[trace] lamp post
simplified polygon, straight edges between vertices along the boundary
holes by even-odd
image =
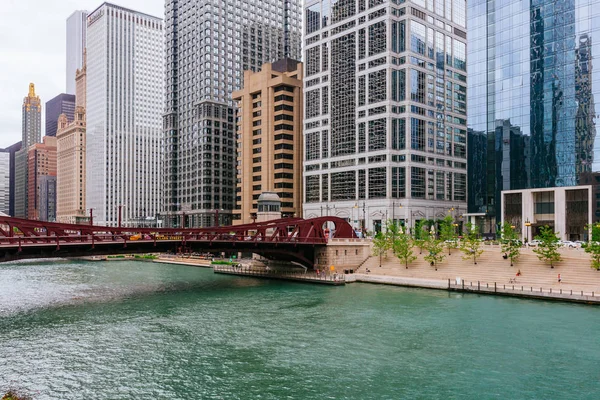
[[[527,243],[529,242],[529,229],[532,224],[531,223],[528,218],[527,218],[524,224],[526,228],[526,237],[524,238],[524,242]]]
[[[91,208],[89,209],[90,213],[90,225],[93,226],[93,208]]]
[[[363,215],[362,224],[361,222],[362,227],[363,237],[367,235],[365,235],[366,217],[366,202],[363,202]]]
[[[359,219],[359,214],[358,207],[359,209],[358,203],[355,203],[354,207],[353,205],[352,218],[354,218],[354,209],[356,209],[357,214],[356,218],[357,219],[352,222],[356,221],[357,223]],[[357,227],[355,223],[353,224],[355,229],[357,229]]]

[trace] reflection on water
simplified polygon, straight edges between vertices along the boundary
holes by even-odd
[[[343,287],[328,287],[216,275],[209,269],[128,261],[93,263],[59,261],[55,262],[0,264],[0,387],[9,383],[37,392],[36,399],[144,399],[149,398],[201,399],[296,398],[302,399],[497,398],[567,398],[596,399],[599,387],[596,368],[600,360],[600,350],[595,339],[600,323],[598,308],[382,286],[354,284]]]

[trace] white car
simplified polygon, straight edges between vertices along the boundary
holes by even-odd
[[[581,247],[574,242],[572,241],[561,241],[560,243],[562,247],[573,248]]]
[[[537,247],[541,242],[540,240],[534,239],[529,242],[529,246],[533,247]]]

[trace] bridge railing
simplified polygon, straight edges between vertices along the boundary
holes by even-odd
[[[120,243],[143,242],[190,242],[199,241],[203,242],[258,243],[299,243],[306,242],[308,238],[304,239],[296,237],[269,237],[229,234],[182,233],[180,234],[176,233],[167,235],[161,234],[136,234],[134,233],[128,234],[93,233],[95,234],[72,235],[44,235],[26,236],[22,235],[8,236],[0,236],[0,246],[29,245],[34,244],[38,245],[42,244],[97,243]],[[321,242],[325,243],[325,241],[314,240],[317,242]]]

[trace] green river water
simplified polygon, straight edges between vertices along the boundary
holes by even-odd
[[[596,399],[600,398],[600,311],[599,307],[363,284],[333,287],[218,275],[209,269],[132,261],[110,262],[43,261],[0,264],[0,389],[23,388],[36,399]]]

